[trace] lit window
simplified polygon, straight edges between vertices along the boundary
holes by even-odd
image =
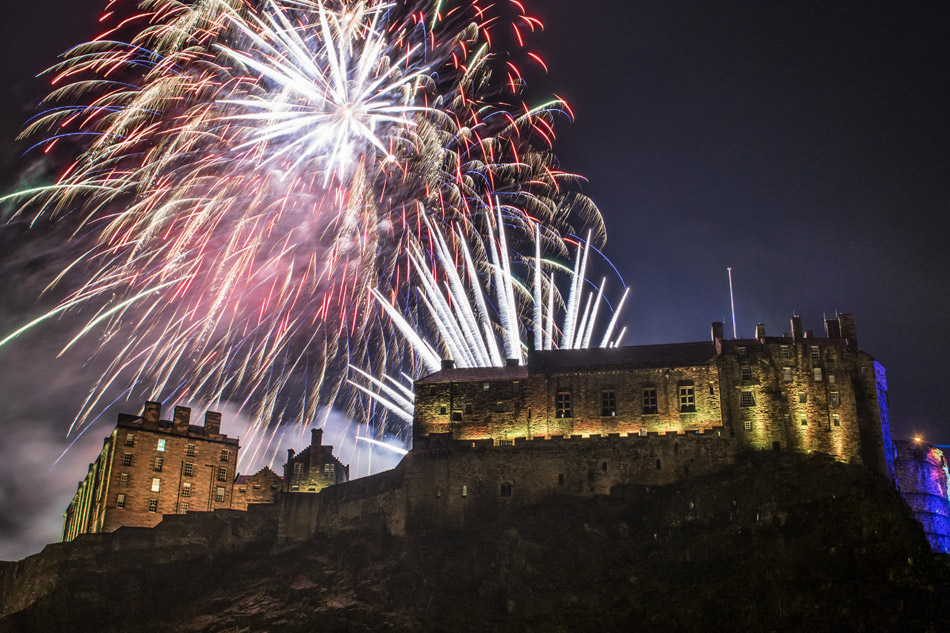
[[[556,395],[556,418],[572,418],[571,397],[571,393],[568,391],[559,391]]]
[[[840,399],[839,392],[835,391],[831,391],[829,395],[830,395],[830,404],[833,406],[840,406]]]
[[[616,416],[616,399],[614,391],[602,391],[602,400],[601,415],[604,417]]]
[[[820,361],[821,356],[819,346],[811,346],[810,349],[811,360],[814,362]]]
[[[119,485],[121,487],[128,487],[129,478],[129,474],[127,473],[122,473],[120,474]]]
[[[483,389],[484,391],[488,391],[490,388],[490,383],[488,382],[484,382],[483,385]]]
[[[512,484],[507,482],[501,484],[500,489],[500,497],[511,497],[512,493]]]
[[[793,379],[793,367],[783,367],[782,372],[783,382],[791,382]]]
[[[748,381],[752,380],[752,376],[751,367],[747,366],[743,366],[741,369],[741,380]]]
[[[800,425],[803,426],[807,426],[808,424],[807,417],[805,416],[801,416],[800,419]]]
[[[220,460],[218,461],[224,462],[228,462],[230,458],[230,451],[228,450],[222,450],[220,456]]]
[[[150,499],[148,502],[148,512],[152,513],[156,513],[158,508],[158,500],[156,499]]]
[[[291,487],[291,491],[299,491],[299,485],[292,485]]]
[[[836,382],[836,378],[835,374],[828,374],[827,378],[829,383],[831,384],[835,384]]]
[[[131,466],[132,464],[132,454],[125,453],[123,457],[123,466]]]
[[[832,425],[836,427],[840,427],[840,418],[838,414],[833,414],[832,417]]]
[[[220,503],[225,501],[225,487],[218,486],[215,490],[215,501]]]
[[[183,472],[184,476],[194,476],[194,464],[185,462]]]
[[[680,405],[680,412],[695,412],[695,398],[694,387],[691,385],[685,385],[679,387]]]
[[[755,406],[755,403],[753,393],[750,391],[742,391],[740,395],[740,405],[744,407],[750,407]]]
[[[161,484],[161,479],[159,478],[152,478],[151,489],[152,492],[160,492]]]
[[[302,476],[304,471],[304,463],[298,462],[293,464],[293,476]]]
[[[192,489],[192,484],[189,482],[182,483],[181,494],[182,497],[190,497]]]
[[[869,371],[869,367],[865,366],[864,365],[861,369],[862,374],[867,374]]]
[[[217,470],[217,481],[227,481],[227,467],[219,467]]]
[[[159,472],[162,471],[163,465],[163,461],[164,461],[162,456],[156,456],[154,462],[154,470]]]
[[[117,498],[116,507],[119,508],[125,508],[126,500],[126,495],[124,494],[118,494]]]
[[[126,434],[125,445],[130,447],[134,446],[134,441],[135,435],[132,433]]]
[[[658,414],[657,395],[657,389],[653,388],[649,388],[647,389],[643,389],[642,394],[642,414]]]
[[[744,422],[744,427],[746,431],[751,431],[753,427],[753,423],[751,419],[746,419]]]
[[[331,463],[327,463],[326,465],[325,463],[325,475],[332,476],[335,474],[335,464]]]
[[[498,440],[498,446],[503,447],[509,447],[514,445],[514,440],[510,439],[502,439]]]
[[[462,485],[461,488],[461,497],[467,497],[468,492],[467,487],[467,485]]]
[[[186,455],[189,456],[194,456],[195,454],[195,445],[191,444],[188,444],[186,450]]]
[[[164,439],[159,439],[157,442],[157,451],[162,452],[166,451],[165,450],[166,444],[166,440]]]
[[[780,348],[780,355],[782,359],[787,360],[791,359],[791,354],[790,347],[786,345],[782,345]]]
[[[180,506],[180,513],[182,514],[186,514],[189,510],[189,503],[181,503]]]
[[[813,377],[815,382],[821,382],[822,380],[822,369],[819,367],[817,367],[813,369]]]

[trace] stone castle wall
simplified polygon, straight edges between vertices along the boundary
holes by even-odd
[[[896,453],[895,466],[898,488],[921,525],[933,549],[940,552],[950,553],[950,479],[950,474],[944,453],[938,448],[924,442],[899,440],[895,444]]]

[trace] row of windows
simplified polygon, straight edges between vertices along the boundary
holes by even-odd
[[[557,392],[555,406],[555,418],[573,418],[572,395],[570,391],[563,390]],[[696,401],[695,387],[691,385],[680,385],[679,390],[679,404],[681,412],[696,412]],[[654,388],[646,388],[641,391],[641,405],[642,413],[646,415],[658,414],[658,390]],[[601,417],[608,417],[616,416],[617,410],[617,399],[614,391],[603,391],[601,397]],[[710,385],[710,394],[714,395],[714,388]]]
[[[293,475],[298,477],[303,476],[304,472],[304,462],[296,462],[293,466]],[[325,463],[324,466],[324,474],[328,476],[335,476],[335,463]]]
[[[226,488],[218,486],[215,490],[215,502],[224,502],[226,498]],[[158,499],[149,499],[147,505],[147,511],[150,513],[157,513],[158,509]],[[126,509],[126,495],[122,493],[117,495],[116,504],[117,509]],[[189,503],[180,503],[180,513],[186,513],[189,508]],[[185,497],[190,497],[190,484],[186,495],[184,488],[181,495]],[[154,493],[159,491],[153,488]]]
[[[809,351],[810,357],[813,362],[820,362],[821,358],[821,351],[819,346],[810,346]],[[783,344],[780,348],[780,358],[784,360],[791,360],[792,358],[791,347]],[[739,346],[737,349],[737,355],[741,358],[748,357],[747,348],[743,346]],[[827,353],[829,358],[833,360],[836,359],[836,355],[835,350],[829,349]]]
[[[838,414],[832,414],[830,424],[834,427],[841,427],[840,417]],[[752,419],[746,419],[744,422],[744,427],[746,431],[751,431],[753,428],[753,423]],[[809,426],[809,422],[807,416],[802,415],[800,418],[800,426]],[[786,423],[788,423],[789,415],[785,414]],[[817,422],[817,426],[821,426],[820,422]]]
[[[223,449],[220,451],[219,460],[222,462],[228,462],[231,457],[231,451],[228,449]],[[135,443],[135,433],[127,433],[125,440],[125,446],[130,447],[134,447]],[[161,452],[165,452],[167,439],[157,439],[156,451]],[[192,444],[188,444],[186,448],[186,456],[195,456],[196,445]]]

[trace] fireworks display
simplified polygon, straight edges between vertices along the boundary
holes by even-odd
[[[264,430],[285,423],[322,426],[333,407],[366,419],[374,407],[346,382],[347,365],[365,369],[365,377],[424,372],[442,355],[466,364],[496,365],[524,355],[522,336],[532,336],[536,349],[610,344],[615,318],[601,341],[591,339],[603,296],[583,295],[588,248],[579,248],[565,303],[556,290],[551,268],[569,253],[565,235],[586,234],[597,245],[605,239],[599,212],[574,186],[577,177],[560,171],[551,152],[554,119],[571,113],[560,99],[532,108],[520,101],[523,82],[516,62],[543,63],[524,47],[508,56],[492,51],[495,38],[518,44],[541,23],[516,2],[339,0],[151,0],[109,33],[66,52],[63,62],[49,71],[54,88],[45,111],[25,131],[47,152],[64,139],[82,142],[82,151],[55,184],[15,194],[24,216],[78,219],[76,234],[95,241],[66,268],[83,271],[85,282],[54,309],[5,338],[66,311],[81,309],[90,316],[72,341],[93,335],[115,353],[75,420],[75,433],[103,403],[104,394],[119,385],[146,384],[149,397],[238,403],[258,425],[244,445],[267,439]],[[386,405],[403,421],[412,391],[386,377]],[[528,290],[517,282],[511,258],[535,279]],[[554,326],[555,303],[564,311],[565,321]]]

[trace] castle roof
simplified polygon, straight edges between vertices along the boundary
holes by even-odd
[[[518,380],[528,378],[528,366],[506,366],[504,367],[487,367],[443,369],[422,378],[416,382],[425,383],[434,383],[452,381],[459,382],[487,380]]]

